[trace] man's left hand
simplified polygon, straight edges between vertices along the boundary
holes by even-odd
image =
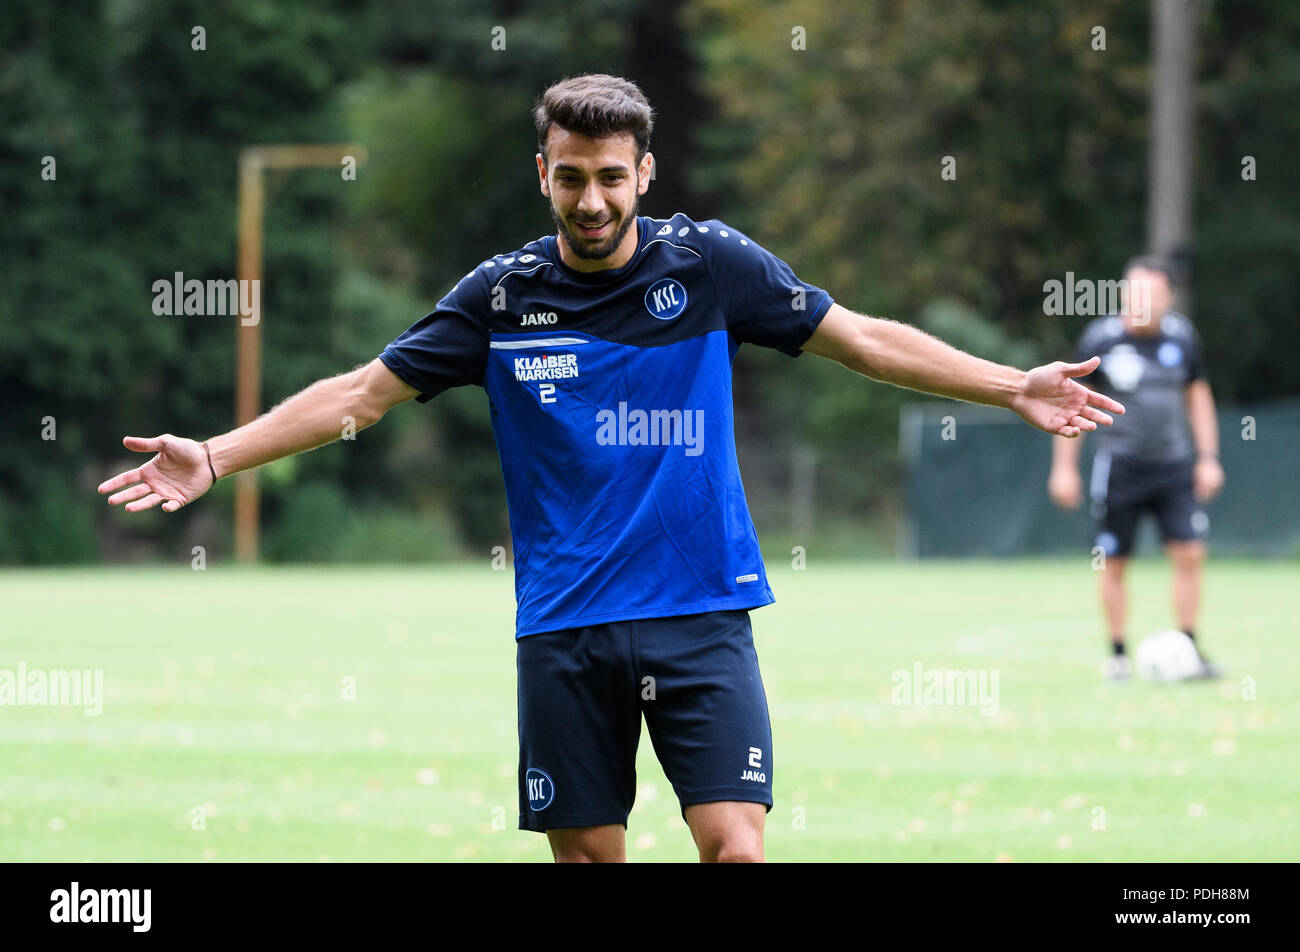
[[[1100,425],[1109,425],[1114,421],[1105,411],[1120,414],[1126,412],[1121,404],[1076,382],[1071,378],[1089,375],[1100,365],[1100,357],[1095,356],[1083,363],[1069,364],[1059,361],[1030,370],[1025,375],[1018,391],[1008,406],[1030,424],[1049,433],[1070,438],[1077,437],[1081,432],[1094,430]]]
[[[1205,456],[1198,459],[1194,471],[1194,490],[1197,500],[1201,502],[1207,502],[1213,499],[1223,486],[1225,478],[1221,464],[1215,457]]]

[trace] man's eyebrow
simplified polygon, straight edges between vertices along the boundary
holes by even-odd
[[[605,174],[613,172],[627,173],[628,167],[624,165],[605,166],[598,170],[597,174]],[[569,164],[557,164],[554,169],[558,172],[575,172],[580,173],[584,170],[577,166]]]

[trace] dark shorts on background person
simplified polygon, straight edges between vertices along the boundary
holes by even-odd
[[[1113,456],[1102,450],[1094,458],[1090,489],[1095,529],[1092,546],[1101,548],[1107,556],[1122,557],[1131,555],[1138,524],[1144,511],[1151,513],[1158,521],[1162,542],[1202,540],[1208,533],[1208,518],[1195,498],[1194,487],[1194,460],[1164,461],[1148,461],[1129,456]]]
[[[529,635],[517,640],[520,829],[535,830],[626,823],[636,796],[636,757],[644,715],[654,750],[682,806],[715,801],[750,801],[772,806],[771,726],[747,609],[600,624]]]

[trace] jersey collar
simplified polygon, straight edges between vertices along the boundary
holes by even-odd
[[[635,268],[647,241],[647,220],[643,215],[636,218],[637,234],[637,246],[628,262],[623,267],[593,272],[583,272],[573,269],[563,262],[556,235],[547,235],[544,240],[544,248],[547,256],[563,275],[574,282],[586,284],[604,284],[617,282],[629,275]]]

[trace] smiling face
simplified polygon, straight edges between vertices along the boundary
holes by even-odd
[[[640,196],[648,189],[653,158],[648,151],[637,164],[635,139],[629,132],[596,139],[571,132],[553,124],[547,135],[546,159],[539,153],[536,157],[541,190],[548,199],[551,213],[557,225],[563,262],[578,271],[595,271],[624,266],[636,250],[637,234],[631,229],[635,223]]]

